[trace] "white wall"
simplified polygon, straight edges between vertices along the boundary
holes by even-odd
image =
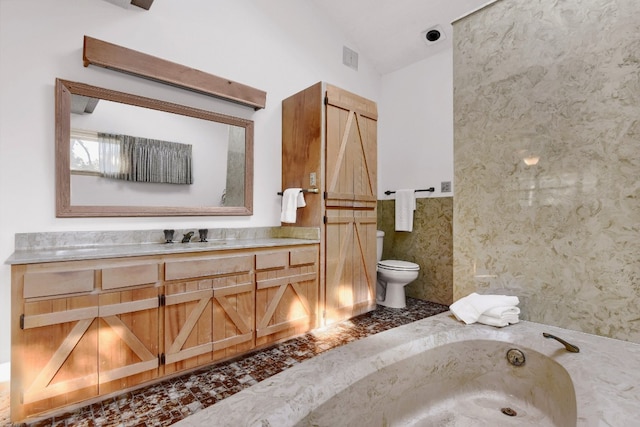
[[[335,31],[309,2],[297,0],[168,0],[155,2],[149,11],[134,7],[126,8],[101,0],[0,0],[0,261],[6,260],[14,251],[14,233],[75,230],[127,230],[134,229],[246,227],[279,225],[281,154],[281,99],[322,80],[380,102],[381,79],[361,55],[358,72],[342,65],[342,46],[353,44]],[[217,217],[56,219],[55,212],[54,167],[54,82],[56,77],[167,100],[252,119],[255,123],[254,216],[249,217]],[[83,35],[88,35],[250,85],[267,92],[267,108],[256,112],[250,109],[93,66],[86,68],[82,65]],[[10,359],[10,267],[0,265],[0,363]],[[416,140],[408,135],[406,143]]]
[[[422,192],[416,193],[416,197],[452,197],[454,192],[442,193],[440,183],[444,181],[451,181],[453,191],[453,89],[452,50],[448,48],[424,60],[382,77],[381,96],[379,104],[378,189],[378,199],[386,199],[395,197],[384,195],[384,191],[409,188],[420,189],[435,187],[435,193]]]

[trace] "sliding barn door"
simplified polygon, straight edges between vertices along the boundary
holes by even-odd
[[[329,323],[348,318],[375,309],[376,261],[376,228],[377,111],[375,103],[327,84],[326,103],[326,152],[325,243],[325,321]]]

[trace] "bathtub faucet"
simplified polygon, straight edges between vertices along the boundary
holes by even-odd
[[[572,344],[571,344],[564,340],[556,336],[543,332],[543,336],[546,338],[551,338],[556,340],[565,346],[566,350],[570,352],[577,353],[580,351],[578,347]]]

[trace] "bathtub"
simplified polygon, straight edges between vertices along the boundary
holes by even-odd
[[[225,426],[351,426],[558,426],[608,426],[623,427],[637,425],[640,414],[640,345],[524,321],[501,329],[478,324],[465,325],[455,320],[449,312],[403,326],[336,348],[284,371],[191,416],[174,425],[183,427],[208,425]],[[542,331],[554,334],[580,347],[580,353],[570,353],[557,341],[542,337]],[[526,360],[522,366],[513,366],[506,356],[511,348],[520,351]]]

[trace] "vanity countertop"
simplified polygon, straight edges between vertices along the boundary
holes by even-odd
[[[176,230],[176,240],[172,243],[164,243],[162,230],[136,232],[120,231],[102,232],[39,233],[16,234],[16,250],[4,263],[13,265],[109,258],[202,252],[299,245],[319,243],[319,230],[314,228],[282,227],[265,227],[265,228],[210,230],[210,236],[206,242],[199,242],[197,236],[191,243],[180,243],[181,230]]]

